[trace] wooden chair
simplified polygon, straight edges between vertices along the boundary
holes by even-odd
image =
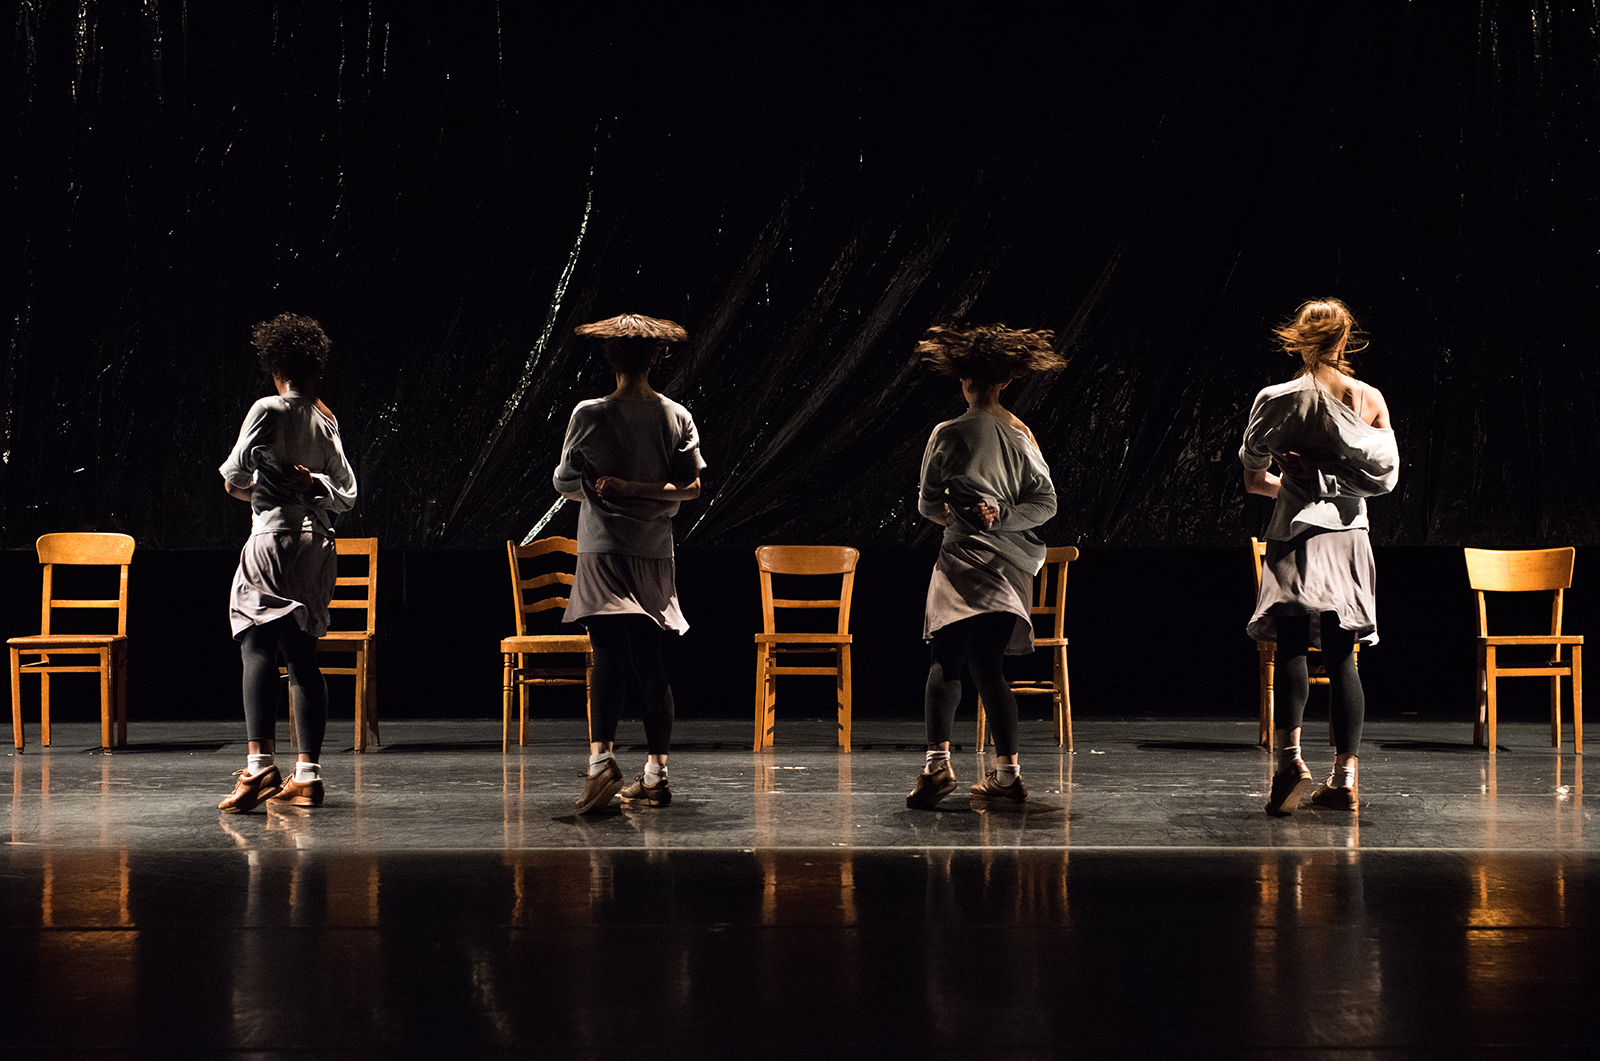
[[[1582,754],[1582,636],[1561,634],[1565,589],[1570,589],[1576,549],[1569,547],[1537,550],[1491,550],[1468,548],[1464,550],[1470,585],[1476,596],[1478,631],[1476,639],[1478,691],[1477,716],[1474,729],[1474,746],[1487,745],[1490,753],[1497,751],[1497,679],[1503,677],[1541,677],[1550,680],[1551,747],[1560,747],[1560,678],[1571,677],[1575,752]],[[1485,592],[1525,592],[1550,590],[1553,595],[1549,634],[1513,636],[1490,636],[1488,630]],[[1508,667],[1499,664],[1498,649],[1509,646],[1549,646],[1550,659]],[[1571,646],[1570,658],[1562,659],[1562,646]]]
[[[1068,564],[1078,559],[1080,553],[1074,546],[1047,548],[1045,563],[1035,578],[1030,614],[1051,616],[1051,632],[1049,636],[1035,638],[1035,651],[1051,650],[1052,674],[1050,680],[1022,680],[1008,682],[1015,695],[1048,695],[1052,697],[1054,733],[1058,745],[1064,744],[1069,751],[1073,751],[1070,690],[1066,653],[1068,641],[1064,634],[1064,604]],[[981,697],[978,701],[977,748],[984,749],[987,742],[986,712]]]
[[[335,597],[329,604],[330,611],[357,610],[364,612],[364,625],[358,629],[342,630],[331,629],[318,640],[317,651],[352,655],[350,666],[322,666],[322,674],[353,676],[355,680],[354,718],[355,722],[354,751],[366,751],[368,732],[374,744],[380,743],[376,693],[376,634],[375,630],[378,551],[378,538],[338,539],[336,543],[337,557],[365,557],[365,575],[336,577]],[[292,690],[289,696],[290,740],[298,744]],[[339,597],[339,588],[358,587],[358,594],[352,597]],[[280,673],[286,675],[286,668],[280,668]]]
[[[1275,704],[1274,683],[1276,643],[1262,640],[1258,644],[1259,716],[1258,742],[1271,750],[1275,723]],[[1327,686],[1329,682],[1325,666],[1314,661],[1314,657],[1320,657],[1320,649],[1309,648],[1307,660],[1310,684]],[[1257,599],[1260,592],[1266,542],[1252,537],[1251,541]],[[1359,642],[1352,647],[1355,661],[1358,666],[1361,646]],[[1331,718],[1329,724],[1329,745],[1336,744]]]
[[[36,673],[40,676],[42,745],[50,746],[50,674],[55,673],[96,673],[100,676],[101,748],[126,745],[126,709],[128,568],[136,545],[133,537],[115,533],[49,533],[37,539],[37,556],[43,566],[41,634],[8,639],[15,748],[25,747],[21,707],[21,674]],[[114,599],[59,599],[54,596],[53,568],[57,565],[117,565],[120,571],[118,596]],[[52,611],[56,609],[114,609],[117,613],[116,634],[52,634]],[[62,665],[51,658],[61,657],[94,657],[90,665]],[[39,659],[24,664],[22,655],[38,655]],[[114,734],[112,721],[114,703],[116,723]]]
[[[850,750],[851,718],[851,644],[849,624],[855,570],[860,554],[856,548],[841,546],[790,546],[768,545],[755,549],[762,597],[763,631],[754,635],[756,650],[755,724],[754,751],[773,745],[777,677],[785,675],[833,676],[836,684],[838,744],[847,754]],[[772,575],[795,576],[842,576],[837,599],[785,599],[773,597]],[[779,609],[833,609],[837,611],[836,631],[829,633],[778,632],[775,613]],[[801,666],[779,665],[779,656],[825,654],[834,657],[830,666]]]
[[[519,746],[525,743],[529,686],[584,686],[586,711],[592,736],[593,729],[589,698],[593,659],[589,634],[528,634],[528,615],[567,607],[568,597],[554,595],[560,588],[573,585],[574,577],[570,570],[554,569],[524,579],[519,561],[563,554],[576,560],[577,542],[567,537],[550,537],[522,546],[508,540],[507,545],[513,591],[517,635],[501,640],[503,663],[502,750],[507,750],[513,690],[519,693]],[[583,665],[553,666],[529,666],[529,658],[550,655],[582,655]],[[541,591],[530,600],[528,591]]]

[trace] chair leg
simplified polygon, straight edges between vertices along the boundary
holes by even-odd
[[[1551,734],[1552,748],[1559,749],[1561,741],[1561,721],[1560,714],[1561,692],[1561,678],[1558,674],[1550,679]],[[1556,661],[1559,662],[1560,646],[1556,647]]]
[[[1061,705],[1061,721],[1060,728],[1064,731],[1066,747],[1070,754],[1074,749],[1070,685],[1066,646],[1060,646],[1057,650],[1057,662],[1059,667],[1058,688]],[[1058,733],[1058,745],[1061,737]]]
[[[755,703],[753,751],[760,751],[770,742],[770,730],[767,723],[769,713],[767,661],[769,653],[769,646],[760,643],[756,647]]]
[[[376,662],[376,641],[368,641],[363,657],[365,662],[366,712],[367,725],[370,729],[372,744],[381,745],[381,737],[376,688],[377,671]]]
[[[292,684],[286,684],[285,689],[287,699],[289,728],[289,737],[291,745],[297,749],[299,745],[296,721],[295,703]]]
[[[530,687],[525,681],[519,684],[519,747],[525,746],[530,692]],[[528,664],[526,656],[518,654],[518,667],[525,669]]]
[[[127,666],[128,644],[125,640],[118,643],[113,654],[115,671],[116,723],[116,746],[125,747],[127,743]]]
[[[977,698],[976,715],[976,746],[980,755],[986,752],[988,741],[986,711],[984,702],[981,695]]]
[[[1485,724],[1485,732],[1489,751],[1492,755],[1497,752],[1497,699],[1496,648],[1492,646],[1485,646],[1486,655]]]
[[[839,646],[839,667],[837,676],[838,690],[838,740],[840,746],[847,755],[851,750],[852,696],[851,646],[847,644]]]
[[[25,744],[21,705],[20,658],[20,649],[10,648],[10,678],[14,739],[14,746],[19,751],[23,750]]]
[[[1575,753],[1581,755],[1583,750],[1582,685],[1581,645],[1573,645],[1571,658],[1572,662],[1572,696],[1574,720]]]
[[[1275,669],[1275,644],[1258,643],[1258,695],[1259,703],[1258,742],[1271,751],[1274,737],[1275,713],[1274,673]]]
[[[113,744],[113,680],[112,649],[108,646],[98,650],[97,658],[101,706],[101,749],[110,749]]]
[[[366,715],[365,708],[366,690],[364,660],[364,652],[357,650],[353,668],[356,672],[354,676],[355,689],[354,694],[354,752],[364,752],[366,744]]]
[[[42,670],[40,674],[41,684],[41,746],[49,747],[51,743],[50,704],[50,676],[48,672]],[[49,657],[43,657],[47,663]]]
[[[508,750],[509,726],[513,690],[514,653],[502,653],[503,661],[502,722],[502,751],[504,755]]]
[[[585,707],[588,738],[591,745],[595,742],[596,729],[592,696],[593,662],[593,654],[591,650],[586,655],[585,684]]]
[[[1479,644],[1477,648],[1476,689],[1476,699],[1473,738],[1473,747],[1482,747],[1484,743],[1487,715],[1487,659],[1485,646]]]

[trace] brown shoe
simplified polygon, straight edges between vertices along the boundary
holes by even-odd
[[[282,786],[282,777],[276,765],[269,765],[259,773],[251,775],[247,769],[234,772],[234,776],[239,778],[232,792],[217,804],[222,813],[240,813],[249,811],[264,800],[276,795]]]
[[[1273,776],[1269,800],[1263,809],[1269,816],[1278,817],[1289,816],[1296,810],[1313,782],[1312,775],[1304,762],[1296,759],[1292,767],[1278,770]]]
[[[1310,798],[1314,805],[1332,810],[1351,812],[1358,810],[1359,805],[1358,794],[1356,785],[1335,787],[1331,784],[1332,778],[1331,773],[1329,777]]]
[[[292,776],[284,781],[281,790],[269,799],[269,805],[280,807],[321,807],[324,801],[324,784],[319,778],[308,782],[300,782]]]
[[[996,769],[987,772],[983,781],[970,787],[971,798],[1018,804],[1025,803],[1028,797],[1020,775],[1012,785],[999,785]]]
[[[596,774],[586,774],[583,793],[576,802],[576,814],[583,815],[607,806],[623,786],[621,771],[614,758],[607,759],[601,771]]]
[[[672,797],[668,775],[662,775],[658,783],[653,786],[645,784],[644,774],[637,775],[632,783],[621,789],[620,796],[623,803],[636,803],[653,806],[665,806],[670,804]]]
[[[933,809],[946,796],[956,788],[957,780],[950,759],[942,759],[932,772],[925,770],[918,775],[913,789],[906,798],[907,807],[913,809]]]

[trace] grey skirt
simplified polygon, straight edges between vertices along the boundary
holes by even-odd
[[[993,551],[957,543],[943,545],[931,577],[925,606],[924,639],[930,639],[934,632],[957,621],[993,612],[1011,613],[1017,618],[1007,650],[1006,655],[1024,655],[1033,652],[1035,635],[1031,617],[1032,576],[1003,559]]]
[[[231,589],[230,622],[235,640],[251,628],[292,614],[300,628],[313,637],[321,637],[329,629],[329,604],[335,589],[337,555],[334,539],[310,532],[266,532],[251,535],[244,545]]]
[[[1375,594],[1376,574],[1373,553],[1366,528],[1342,530],[1308,530],[1287,541],[1267,541],[1263,563],[1261,585],[1255,609],[1246,630],[1257,641],[1277,641],[1276,617],[1284,615],[1311,615],[1311,645],[1321,648],[1320,622],[1324,613],[1335,613],[1340,628],[1355,633],[1356,639],[1371,646],[1377,643]]]
[[[639,614],[649,617],[664,629],[681,634],[690,628],[680,609],[675,587],[675,564],[672,558],[643,557],[628,554],[579,552],[574,580],[563,622],[576,622],[587,616]]]

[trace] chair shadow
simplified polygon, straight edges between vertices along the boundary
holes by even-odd
[[[236,741],[196,740],[194,741],[170,741],[129,744],[114,748],[90,747],[82,750],[87,754],[128,754],[178,752],[218,752]]]

